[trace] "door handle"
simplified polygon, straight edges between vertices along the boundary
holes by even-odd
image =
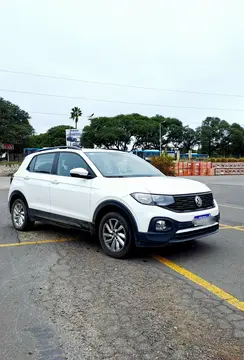
[[[58,180],[54,180],[53,179],[52,184],[59,184]]]
[[[29,180],[29,176],[25,176],[27,177],[24,177],[24,180]]]

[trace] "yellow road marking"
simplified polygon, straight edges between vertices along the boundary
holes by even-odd
[[[233,228],[232,227],[232,226],[221,224],[220,225],[220,230],[229,229]]]
[[[205,280],[191,272],[183,268],[169,260],[160,256],[154,254],[153,258],[171,269],[188,279],[217,296],[218,297],[223,300],[230,304],[236,308],[242,311],[244,311],[244,302],[239,301],[238,299],[234,297],[230,294],[226,292],[214,285]]]
[[[71,238],[68,238],[64,239],[51,239],[35,241],[26,241],[18,243],[12,243],[0,244],[0,247],[11,247],[15,246],[32,245],[40,244],[53,243],[66,242],[70,241],[74,241],[76,240]]]
[[[244,231],[244,227],[242,226],[237,226],[236,225],[235,230],[241,231]]]
[[[242,311],[244,311],[244,302],[239,301],[239,300],[228,293],[198,276],[191,272],[183,268],[167,259],[157,255],[154,255],[153,258],[181,275],[202,287],[233,306]],[[51,243],[59,243],[63,242],[76,241],[75,239],[71,238],[64,239],[51,239],[35,241],[27,241],[16,243],[0,244],[0,247],[10,247],[28,245],[33,245]],[[244,231],[244,230],[237,227],[231,227],[227,225],[220,225],[226,228],[233,228],[239,230]]]
[[[231,229],[240,231],[244,231],[244,226],[235,226],[220,224],[220,230],[227,229]]]

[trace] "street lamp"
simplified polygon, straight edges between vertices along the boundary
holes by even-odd
[[[160,156],[162,152],[162,129],[161,128],[162,122],[160,122],[159,125],[159,146]]]

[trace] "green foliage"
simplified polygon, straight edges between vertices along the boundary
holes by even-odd
[[[163,173],[168,176],[174,176],[175,174],[175,162],[173,158],[164,154],[160,155],[162,156],[153,157],[151,163],[154,166]]]
[[[172,146],[178,148],[183,152],[187,152],[193,149],[196,145],[200,145],[199,153],[206,153],[210,156],[214,157],[227,156],[237,157],[244,156],[244,130],[240,125],[235,123],[231,125],[227,122],[216,117],[208,117],[202,123],[202,125],[195,130],[188,126],[184,126],[180,120],[173,118],[166,118],[160,115],[149,117],[135,113],[124,115],[118,115],[114,117],[105,117],[93,118],[88,126],[85,127],[81,138],[81,142],[84,147],[92,147],[95,145],[99,147],[110,148],[125,150],[133,144],[132,150],[137,149],[159,149],[159,128],[161,125],[162,143],[163,149]]]
[[[1,161],[0,164],[0,166],[6,166],[11,167],[16,165],[20,165],[21,163],[22,162],[12,161],[8,162],[4,161]]]
[[[29,122],[30,118],[29,114],[23,110],[21,110],[17,105],[10,103],[12,102],[7,101],[0,97],[0,143],[9,143],[15,145],[15,150],[22,151],[27,142],[29,137],[34,133],[34,129],[32,127]]]
[[[183,128],[182,141],[182,146],[183,152],[189,152],[189,150],[193,149],[194,146],[198,143],[199,139],[197,132],[189,127],[190,126],[186,126]]]
[[[80,117],[82,116],[82,112],[80,108],[79,107],[75,107],[71,109],[71,111],[70,118],[74,120],[75,124],[75,127],[77,130],[77,126],[79,118]]]
[[[131,141],[134,131],[134,124],[133,119],[129,118],[125,115],[119,115],[111,118],[103,117],[93,118],[89,126],[85,126],[81,138],[81,142],[82,146],[86,147],[90,147],[94,144],[98,146],[98,147],[111,148],[122,150],[126,150]]]
[[[210,161],[214,163],[220,163],[225,162],[223,163],[230,162],[244,162],[244,158],[235,158],[229,157],[231,158],[209,158],[208,161]]]
[[[201,127],[197,128],[197,133],[201,147],[201,152],[206,153],[210,156],[214,157],[225,156],[233,156],[237,157],[244,156],[244,129],[238,124],[234,123],[231,125],[226,121],[218,118],[208,117],[203,121]]]
[[[40,147],[40,148],[44,147],[61,146],[65,146],[66,144],[65,130],[70,128],[70,126],[66,125],[61,125],[50,128],[46,133],[45,133],[37,135],[34,135],[29,138],[28,147]]]
[[[90,124],[84,127],[81,139],[82,146],[92,148],[95,146],[110,149],[117,149],[125,151],[129,148],[136,149],[159,149],[159,139],[160,127],[162,136],[161,141],[163,149],[172,147],[177,148],[182,152],[187,152],[194,149],[197,144],[199,153],[206,153],[213,158],[219,158],[223,157],[224,161],[229,161],[225,158],[239,158],[244,157],[244,128],[240,125],[236,123],[230,124],[228,122],[217,117],[208,117],[202,121],[202,125],[195,130],[188,126],[184,126],[179,119],[166,117],[158,114],[152,117],[145,116],[137,113],[130,114],[122,114],[112,117],[104,117],[90,118]],[[45,134],[34,135],[34,131],[29,121],[30,119],[29,114],[10,102],[0,98],[0,143],[10,143],[15,145],[15,152],[22,152],[24,147],[44,147],[62,145],[66,145],[65,134],[65,130],[71,127],[64,125],[60,125],[49,129]],[[79,107],[72,107],[70,116],[74,121],[76,127],[82,112]]]
[[[133,149],[139,148],[146,149],[152,149],[159,148],[159,127],[161,123],[162,143],[164,147],[171,143],[175,146],[182,146],[183,138],[183,125],[178,119],[172,118],[165,118],[161,115],[157,115],[152,118],[135,113],[131,114],[123,115],[118,115],[114,117],[103,117],[93,118],[88,126],[85,127],[81,138],[81,142],[84,147],[95,145],[99,147],[110,148],[124,150],[133,142]]]

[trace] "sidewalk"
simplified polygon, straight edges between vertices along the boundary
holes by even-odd
[[[9,188],[10,182],[10,178],[8,177],[0,177],[0,190],[7,189]]]

